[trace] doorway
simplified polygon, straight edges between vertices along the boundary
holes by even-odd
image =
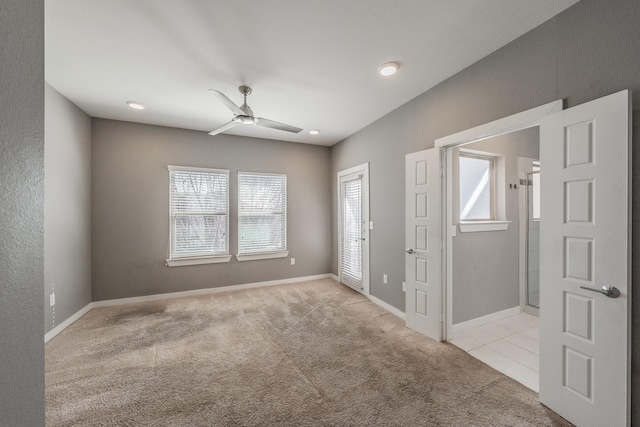
[[[337,181],[338,187],[338,207],[339,269],[339,278],[340,282],[361,293],[369,296],[369,171],[368,162],[337,173]]]
[[[630,188],[630,92],[625,90],[563,111],[561,100],[436,140],[434,149],[423,151],[443,153],[451,147],[534,126],[540,126],[540,159],[544,169],[541,179],[541,190],[540,265],[540,359],[540,402],[577,425],[628,425],[630,410],[629,380],[630,358],[629,331],[631,307],[630,288],[630,208],[628,195]],[[452,241],[461,226],[450,221],[454,203],[449,199],[433,199],[431,204],[442,202],[441,210],[446,217],[441,228],[433,227],[433,233],[442,234],[444,261],[442,309],[422,319],[437,327],[438,314],[442,314],[444,337],[452,334]],[[442,181],[443,193],[450,194],[452,161],[450,155],[432,184]],[[406,222],[407,257],[416,257],[410,237],[412,223]],[[425,264],[438,259],[438,246],[422,255]],[[499,218],[482,225],[472,224],[470,229],[505,226]],[[412,306],[407,295],[406,318],[415,317],[418,306]],[[407,291],[413,288],[412,275],[406,269]],[[414,183],[406,180],[407,195]],[[432,269],[438,269],[438,262],[431,262]]]
[[[447,176],[452,184],[445,193],[452,206],[447,222],[451,225],[452,256],[446,262],[451,265],[450,297],[452,310],[449,314],[452,327],[447,337],[449,341],[475,357],[538,392],[539,378],[539,334],[537,309],[530,308],[536,279],[539,237],[535,234],[539,218],[535,222],[529,212],[533,204],[527,202],[529,194],[527,177],[533,172],[533,162],[539,158],[539,126],[504,133],[477,141],[446,148],[447,164],[452,165]],[[527,164],[521,159],[530,159]]]

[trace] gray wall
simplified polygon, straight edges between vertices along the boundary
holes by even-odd
[[[332,148],[332,180],[338,170],[367,161],[371,161],[371,218],[377,222],[371,234],[371,271],[373,295],[404,311],[404,294],[401,289],[401,282],[404,277],[404,154],[433,147],[435,139],[559,99],[564,99],[567,108],[625,89],[633,91],[633,144],[636,148],[640,143],[640,41],[640,3],[636,0],[583,0],[554,18],[375,122]],[[640,290],[634,289],[632,377],[634,421],[640,419]],[[633,176],[633,223],[640,220],[640,168],[636,167]],[[332,272],[337,273],[337,232],[332,229]],[[640,251],[640,235],[635,225],[632,231],[634,255]],[[634,263],[633,278],[640,279],[640,263]],[[640,149],[634,149],[634,164],[640,164]],[[389,285],[381,285],[382,273],[389,274]],[[332,213],[335,224],[335,207],[336,195],[334,191]]]
[[[510,308],[519,306],[519,190],[510,188],[508,184],[518,184],[518,157],[539,159],[539,126],[465,145],[464,148],[504,155],[505,170],[504,193],[505,220],[512,221],[507,231],[459,233],[453,239],[453,279],[452,284],[453,320],[454,324]],[[454,225],[459,221],[459,203],[457,157],[454,157],[453,178],[452,183],[454,190],[453,199]]]
[[[329,174],[330,148],[324,147],[226,135],[210,136],[202,132],[98,119],[92,120],[92,277],[94,301],[300,277],[328,273],[330,269],[331,248],[330,239],[331,220],[329,211],[330,201]],[[288,243],[289,257],[296,257],[296,266],[291,266],[288,258],[237,262],[234,256],[230,263],[175,267],[166,267],[169,234],[167,165],[217,168],[230,170],[230,251],[237,254],[237,171],[286,173],[288,188]]]
[[[44,154],[45,172],[44,267],[44,280],[45,332],[49,331],[91,302],[91,230],[90,226],[91,214],[90,208],[91,178],[91,118],[50,86],[45,84],[45,150]],[[55,290],[56,299],[55,307],[49,306],[49,295]]]
[[[37,426],[44,425],[43,296],[43,229],[44,183],[43,178],[44,134],[44,2],[40,0],[2,0],[0,8],[0,159],[0,390],[0,426]]]

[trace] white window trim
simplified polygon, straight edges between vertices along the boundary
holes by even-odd
[[[169,267],[185,266],[206,264],[223,263],[229,262],[232,256],[230,255],[218,255],[220,256],[196,257],[190,257],[170,259],[166,259],[166,265]]]
[[[230,184],[229,179],[230,171],[225,169],[204,168],[196,167],[191,167],[168,165],[167,168],[169,172],[174,171],[205,172],[203,173],[221,173],[227,175],[227,219],[227,229],[225,235],[225,244],[226,254],[221,254],[201,256],[188,256],[171,258],[171,243],[173,228],[169,225],[169,237],[168,248],[169,256],[166,260],[166,266],[171,267],[199,265],[230,262],[231,258],[231,254],[229,254],[229,231],[230,217],[229,202]],[[169,196],[169,221],[171,224],[171,199]]]
[[[458,156],[463,155],[471,157],[489,158],[492,159],[492,170],[490,180],[490,184],[493,188],[491,199],[492,209],[492,219],[474,219],[460,220],[459,216],[461,212],[457,211],[458,224],[461,232],[506,231],[511,221],[506,220],[506,205],[505,175],[506,171],[505,158],[502,154],[476,150],[465,148],[460,148]]]
[[[270,252],[251,254],[242,255],[238,254],[236,256],[237,261],[245,261],[258,260],[267,259],[284,258],[288,257],[289,251],[278,251],[276,252]]]
[[[282,258],[287,257],[289,253],[288,248],[288,178],[287,174],[283,173],[253,172],[249,171],[237,171],[236,178],[236,183],[238,187],[236,190],[238,192],[237,203],[238,204],[236,213],[237,217],[237,226],[236,233],[238,241],[238,249],[239,251],[240,231],[239,221],[240,215],[239,208],[239,174],[263,176],[281,176],[285,177],[285,199],[284,212],[285,228],[284,232],[285,248],[284,250],[265,251],[266,252],[242,254],[238,253],[235,256],[237,261],[241,262],[246,261],[269,259]]]
[[[460,232],[464,233],[469,232],[477,232],[500,231],[507,231],[511,221],[483,221],[475,220],[473,221],[460,221],[459,224]]]
[[[490,199],[490,218],[481,218],[460,220],[460,222],[477,222],[496,221],[500,219],[497,206],[498,191],[497,186],[498,164],[500,156],[496,154],[460,148],[458,158],[463,157],[484,160],[489,162],[489,168],[487,182],[486,184],[489,185]],[[458,171],[458,185],[460,188],[460,171]],[[458,208],[462,211],[462,205]],[[461,217],[461,211],[457,214]],[[477,198],[478,193],[473,195]],[[458,189],[458,193],[460,193],[460,189]],[[458,165],[460,162],[458,159]]]

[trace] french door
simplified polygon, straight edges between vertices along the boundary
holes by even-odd
[[[338,214],[339,220],[339,278],[342,283],[360,292],[369,294],[369,241],[368,194],[368,163],[338,173],[339,199],[339,210]]]

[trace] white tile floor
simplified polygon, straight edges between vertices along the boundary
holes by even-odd
[[[454,334],[449,341],[495,369],[516,380],[535,391],[539,392],[539,326],[537,317],[524,313],[519,314],[473,328]]]

